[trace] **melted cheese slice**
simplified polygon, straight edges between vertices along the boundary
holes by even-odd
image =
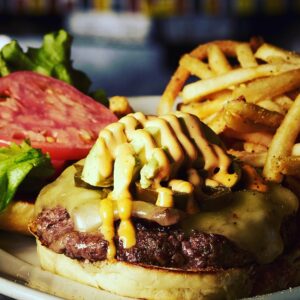
[[[223,207],[214,208],[213,205],[197,214],[193,215],[182,223],[183,228],[188,232],[194,229],[205,232],[223,235],[235,243],[241,248],[251,252],[256,258],[259,263],[267,263],[271,262],[282,253],[284,247],[280,232],[282,221],[288,216],[296,213],[298,206],[298,199],[291,191],[278,185],[273,185],[267,193],[262,193],[254,191],[241,191],[233,193],[226,200]]]

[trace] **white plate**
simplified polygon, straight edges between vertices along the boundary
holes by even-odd
[[[42,270],[39,265],[34,238],[0,231],[0,293],[13,298],[23,300],[52,300],[60,298],[90,300],[96,299],[115,300],[123,300],[128,298],[117,296],[107,292],[93,288]],[[156,96],[148,96],[144,97],[137,97],[129,99],[135,111],[142,111],[149,114],[155,114],[159,98]],[[255,298],[258,300],[296,300],[300,299],[300,287]]]

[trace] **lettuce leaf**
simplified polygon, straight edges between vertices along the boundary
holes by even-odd
[[[32,71],[59,79],[72,85],[84,93],[88,93],[91,84],[90,80],[86,74],[73,68],[73,63],[71,59],[71,54],[72,36],[63,30],[59,30],[59,31],[47,34],[44,36],[42,44],[40,48],[29,48],[25,53],[16,40],[14,40],[2,48],[0,54],[0,75],[3,76],[7,75],[12,72],[22,70],[27,70]]]
[[[4,210],[11,201],[20,185],[26,183],[30,185],[30,190],[34,187],[39,188],[54,174],[54,169],[50,161],[49,156],[42,153],[40,149],[36,149],[31,147],[28,142],[25,141],[19,145],[13,143],[8,147],[1,147],[0,150],[0,212]]]

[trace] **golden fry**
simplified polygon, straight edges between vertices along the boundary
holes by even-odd
[[[225,74],[220,75],[216,77],[198,81],[189,84],[184,87],[182,91],[183,103],[189,103],[198,100],[212,93],[220,91],[228,88],[232,86],[258,78],[262,77],[275,75],[284,72],[298,68],[297,66],[289,64],[264,64],[256,67],[248,68],[243,68],[235,69]]]
[[[278,104],[274,101],[268,99],[257,102],[257,105],[267,110],[277,112],[283,115],[287,112],[283,109],[283,107]]]
[[[226,105],[225,109],[228,120],[230,115],[233,117],[239,117],[241,121],[240,124],[237,124],[237,128],[233,128],[238,131],[238,126],[242,126],[244,125],[248,126],[252,124],[254,125],[253,130],[247,131],[241,131],[244,132],[251,132],[261,130],[259,127],[255,128],[255,125],[260,125],[275,129],[279,127],[283,119],[282,115],[276,112],[265,109],[257,105],[251,103],[247,103],[241,100],[233,100]]]
[[[300,175],[300,156],[289,156],[282,158],[280,161],[280,172],[285,175]]]
[[[285,113],[289,110],[293,103],[293,100],[287,96],[286,95],[283,95],[276,97],[272,100],[281,107]]]
[[[237,46],[236,49],[237,58],[243,69],[244,68],[254,67],[258,65],[253,53],[253,52],[249,44],[248,43],[244,43]]]
[[[241,161],[254,167],[262,167],[264,166],[267,155],[267,152],[251,153],[245,151],[229,150],[228,153],[236,157]]]
[[[161,98],[158,109],[158,114],[165,114],[173,110],[173,106],[176,98],[190,75],[189,71],[182,66],[178,66],[178,67],[171,78],[164,91]],[[235,52],[236,46],[241,43],[233,41],[228,40],[220,41],[216,41],[202,45],[200,45],[193,50],[190,55],[200,60],[204,60],[207,56],[207,50],[210,44],[214,44],[218,45],[220,49],[224,52],[226,56],[235,56]],[[257,47],[257,41],[254,41],[253,44],[256,49]]]
[[[226,123],[224,117],[224,113],[225,112],[221,111],[213,115],[212,116],[212,117],[205,119],[202,121],[206,124],[217,134],[219,134],[223,132],[226,128]]]
[[[281,167],[280,160],[285,157],[291,155],[293,146],[300,131],[300,95],[298,95],[290,109],[287,113],[279,128],[277,130],[274,136],[269,149],[268,152],[266,163],[263,170],[263,174],[266,179],[272,181],[279,182],[282,180]]]
[[[221,98],[219,99],[213,100],[209,100],[199,103],[201,102],[196,102],[185,105],[186,104],[180,104],[179,106],[179,110],[185,112],[191,113],[196,115],[196,116],[202,120],[219,111],[222,110],[222,109],[227,101]]]
[[[246,133],[238,132],[233,130],[229,128],[225,128],[227,129],[223,131],[224,136],[238,140],[264,145],[268,148],[273,138],[273,134],[267,131],[252,132]]]
[[[255,54],[255,57],[263,60],[269,63],[274,63],[285,62],[293,64],[297,64],[300,65],[300,55],[296,53],[282,49],[278,47],[265,43],[263,45],[259,47]]]
[[[133,110],[131,106],[129,104],[127,97],[121,96],[114,96],[109,99],[109,109],[114,113],[120,118],[128,114],[133,112]]]
[[[252,143],[248,142],[244,142],[243,145],[245,151],[252,153],[256,153],[265,152],[267,151],[267,147],[263,145],[259,144]]]
[[[296,69],[276,75],[264,78],[260,78],[253,81],[249,83],[245,86],[240,87],[234,90],[233,95],[233,99],[237,98],[242,95],[246,100],[247,102],[256,103],[260,101],[268,98],[269,99],[278,96],[295,89],[300,87],[300,69]]]
[[[293,145],[292,151],[291,155],[292,153],[292,156],[300,156],[300,143],[297,143]]]
[[[207,52],[208,59],[208,63],[210,67],[210,69],[214,71],[217,75],[220,75],[228,72],[233,69],[232,68],[227,59],[225,55],[221,50],[218,45],[214,44],[211,44],[208,48]]]
[[[207,64],[188,54],[186,54],[179,60],[179,65],[183,67],[191,73],[191,74],[196,76],[202,79],[206,79],[215,76],[215,72],[211,70]]]

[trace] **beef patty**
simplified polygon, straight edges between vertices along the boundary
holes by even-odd
[[[132,219],[136,230],[136,245],[128,249],[124,248],[121,240],[116,235],[115,242],[117,250],[116,259],[120,261],[152,266],[172,268],[188,271],[198,271],[203,270],[212,271],[221,268],[242,267],[250,264],[254,262],[254,257],[246,251],[239,248],[232,242],[223,236],[215,234],[210,234],[194,231],[190,234],[186,234],[180,229],[175,226],[164,227],[153,223]],[[100,232],[79,232],[74,229],[74,224],[68,213],[64,208],[57,207],[52,209],[44,209],[38,216],[31,227],[33,232],[39,239],[42,244],[57,253],[62,253],[71,258],[75,258],[81,260],[88,260],[92,262],[106,260],[108,244]],[[116,221],[116,227],[119,225]]]

